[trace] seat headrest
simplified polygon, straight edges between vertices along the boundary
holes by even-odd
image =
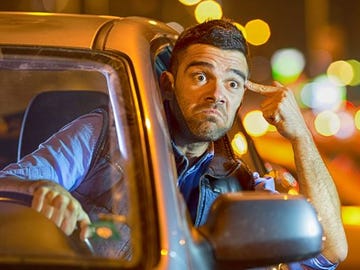
[[[17,159],[19,160],[24,156],[34,151],[39,145],[65,125],[80,116],[90,112],[97,108],[103,108],[107,111],[109,98],[107,94],[99,91],[67,90],[61,90],[57,91],[49,91],[43,92],[35,96],[30,102],[25,112],[20,132]]]

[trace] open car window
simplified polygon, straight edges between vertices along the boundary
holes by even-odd
[[[138,185],[148,177],[142,146],[141,126],[138,122],[139,115],[134,104],[130,73],[127,60],[120,57],[112,58],[100,53],[95,56],[79,51],[66,51],[62,53],[49,50],[29,51],[35,49],[10,49],[3,47],[0,66],[0,169],[17,176],[34,180],[46,177],[65,186],[82,203],[84,210],[91,216],[93,237],[89,240],[93,254],[77,252],[79,264],[94,257],[109,259],[101,262],[107,264],[133,265],[141,258],[143,238],[145,234],[142,230],[146,217],[139,218],[141,212],[139,208],[138,199],[143,191],[138,191]],[[19,162],[30,162],[46,152],[48,159],[59,159],[64,168],[53,166],[51,172],[25,174],[20,170],[13,170],[12,163]],[[95,128],[94,132],[88,132],[76,146],[65,148],[50,148],[53,143],[61,143],[70,141],[66,137],[74,126],[84,128]],[[74,260],[73,256],[64,256],[63,247],[54,246],[55,252],[39,246],[40,256],[50,257],[58,263]],[[20,260],[24,258],[31,260],[36,243],[33,248],[8,249],[12,256]],[[0,248],[0,258],[8,256],[6,249]],[[60,129],[59,136],[50,137]],[[36,234],[36,228],[28,233]],[[37,143],[43,143],[39,149]],[[81,163],[77,158],[83,158]],[[87,157],[90,152],[92,156]]]

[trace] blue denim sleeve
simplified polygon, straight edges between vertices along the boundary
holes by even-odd
[[[255,182],[255,190],[259,191],[260,190],[264,190],[268,191],[272,193],[278,193],[275,188],[275,183],[274,178],[270,177],[271,176],[264,177],[260,177],[259,173],[257,172],[253,172],[253,178]]]
[[[94,148],[100,132],[102,124],[102,115],[95,113],[92,113],[82,116],[65,126],[46,141],[39,145],[38,149],[26,156],[17,163],[13,163],[5,167],[0,173],[0,177],[11,176],[15,176],[23,179],[34,180],[44,179],[53,181],[58,183],[68,190],[72,191],[81,183],[89,168]]]
[[[333,263],[326,258],[321,254],[316,257],[300,262],[288,264],[286,269],[293,270],[333,270],[337,268],[338,264],[339,263]]]

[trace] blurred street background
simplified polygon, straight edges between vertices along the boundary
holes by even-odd
[[[360,0],[253,0],[249,1],[241,0],[84,0],[13,0],[0,2],[0,10],[13,11],[77,13],[120,16],[142,16],[166,22],[175,21],[186,27],[210,18],[228,17],[236,22],[238,27],[243,31],[250,45],[251,57],[251,80],[259,83],[270,84],[275,80],[291,88],[295,94],[321,153],[335,180],[343,206],[343,216],[350,245],[349,259],[339,268],[344,269],[360,269],[360,259],[357,255],[360,251],[360,35]],[[253,138],[262,157],[268,161],[283,166],[292,172],[294,168],[291,148],[278,134],[274,128],[266,123],[259,112],[261,97],[248,93],[243,107],[240,112],[246,129]]]

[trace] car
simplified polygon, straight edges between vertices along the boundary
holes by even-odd
[[[116,186],[111,192],[112,202],[120,211],[113,214],[99,214],[92,223],[93,237],[84,242],[80,241],[77,234],[68,237],[48,219],[31,208],[31,195],[19,189],[10,191],[0,188],[0,268],[23,269],[237,269],[275,265],[313,257],[321,252],[322,240],[322,229],[315,211],[309,202],[299,195],[240,192],[221,195],[215,202],[205,225],[195,229],[190,220],[186,205],[177,188],[177,174],[163,104],[163,96],[158,83],[159,76],[168,66],[172,48],[181,28],[175,23],[165,23],[146,18],[65,14],[0,12],[0,144],[1,168],[19,160],[36,149],[55,132],[75,119],[90,113],[102,113],[106,121],[100,137],[104,139],[99,151],[107,146],[115,152],[116,160],[110,159],[112,170],[104,181],[121,181],[121,187]],[[266,167],[254,148],[250,136],[243,136],[247,141],[248,149],[243,157],[252,169],[263,173]],[[117,247],[125,243],[130,245],[130,251],[118,252],[115,248],[106,254],[96,254],[94,246],[104,244]],[[238,120],[234,128],[246,135]],[[95,195],[102,186],[95,186],[91,192]]]

